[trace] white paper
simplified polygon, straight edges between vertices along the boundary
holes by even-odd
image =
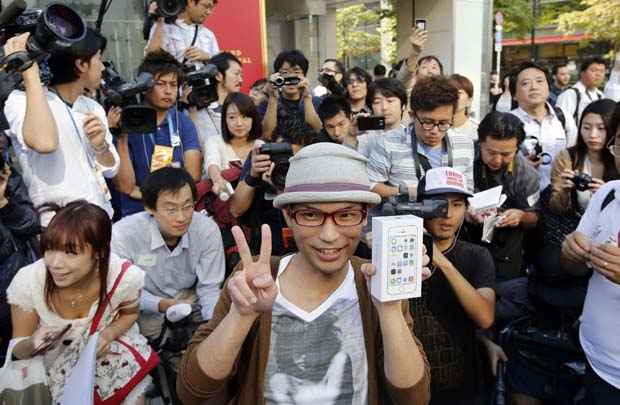
[[[474,196],[469,198],[470,208],[475,211],[479,211],[491,208],[496,208],[501,206],[502,198],[502,191],[503,187],[501,185],[475,194]]]
[[[96,363],[96,352],[99,333],[97,332],[90,337],[79,358],[78,361],[65,381],[63,397],[61,405],[73,405],[77,404],[84,405],[92,405],[94,400],[95,373]]]
[[[491,243],[494,235],[494,231],[496,226],[499,222],[501,217],[500,217],[495,214],[490,216],[489,216],[484,219],[482,236],[481,240],[486,243]]]

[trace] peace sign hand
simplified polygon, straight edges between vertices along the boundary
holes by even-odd
[[[271,232],[268,225],[263,224],[261,228],[261,242],[260,255],[258,261],[254,261],[242,230],[237,226],[233,227],[232,231],[242,262],[243,270],[236,272],[228,282],[228,291],[232,302],[237,311],[243,315],[257,315],[258,313],[270,311],[276,298],[278,290],[271,273],[270,259],[271,255]]]

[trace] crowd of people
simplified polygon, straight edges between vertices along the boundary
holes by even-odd
[[[43,356],[53,403],[61,403],[67,378],[92,334],[98,331],[95,393],[108,403],[143,404],[155,386],[151,375],[158,362],[157,343],[173,312],[191,306],[196,331],[175,365],[176,389],[181,403],[290,404],[478,404],[495,394],[495,376],[506,377],[510,401],[517,405],[552,403],[619,404],[620,396],[620,321],[615,312],[620,296],[620,105],[613,98],[613,82],[601,93],[608,62],[598,57],[584,60],[573,87],[565,64],[548,69],[536,62],[524,62],[510,71],[501,88],[496,74],[491,89],[492,111],[478,122],[472,114],[473,82],[457,72],[447,76],[439,57],[424,53],[428,32],[412,28],[409,55],[390,71],[378,65],[372,73],[328,58],[319,69],[320,85],[313,88],[308,78],[309,62],[300,50],[282,50],[273,62],[271,75],[252,84],[248,95],[242,92],[243,62],[230,52],[221,52],[215,35],[203,25],[218,0],[189,0],[175,22],[159,16],[155,2],[148,8],[154,21],[139,73],[151,73],[155,84],[142,95],[142,103],[155,111],[156,132],[126,132],[121,107],[103,107],[95,97],[102,80],[106,37],[89,28],[84,39],[52,54],[46,62],[53,77],[43,84],[37,62],[22,72],[23,86],[10,94],[4,110],[10,128],[0,135],[0,355],[14,362]],[[424,228],[433,240],[432,251],[423,250],[422,297],[381,303],[369,294],[369,282],[379,270],[372,267],[372,218],[388,214],[384,207],[396,199],[401,202],[442,203],[445,210],[424,214]],[[184,83],[188,68],[216,68],[208,103],[190,102],[193,90]],[[502,197],[494,205],[474,206],[475,194],[500,188]],[[4,46],[5,55],[26,50],[28,33],[10,38]],[[544,349],[520,345],[523,333]],[[569,346],[576,349],[563,361]]]

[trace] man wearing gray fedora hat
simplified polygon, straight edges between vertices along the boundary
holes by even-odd
[[[371,191],[363,156],[345,146],[329,143],[318,143],[304,148],[291,159],[284,192],[274,200],[274,205],[284,211],[285,219],[293,234],[299,252],[282,258],[271,257],[271,234],[268,226],[263,225],[260,257],[253,259],[241,230],[233,228],[242,263],[227,281],[210,322],[200,327],[194,336],[181,364],[177,385],[180,397],[185,404],[197,404],[212,398],[225,398],[231,404],[380,404],[390,401],[395,404],[427,404],[430,398],[430,381],[429,366],[421,345],[413,332],[413,321],[406,301],[378,302],[370,297],[368,282],[375,272],[374,267],[353,256],[366,220],[368,207],[378,204],[381,198]],[[429,259],[425,254],[423,264],[428,265]]]

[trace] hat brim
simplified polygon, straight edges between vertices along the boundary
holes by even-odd
[[[473,197],[473,193],[459,189],[446,187],[448,188],[443,188],[435,189],[431,191],[423,193],[423,196],[429,196],[443,194],[459,194],[464,195],[468,197]]]
[[[340,192],[285,192],[279,195],[274,199],[273,204],[277,208],[282,208],[289,205],[304,203],[325,203],[346,202],[366,204],[374,206],[381,202],[381,197],[376,193],[369,191],[342,191]]]

